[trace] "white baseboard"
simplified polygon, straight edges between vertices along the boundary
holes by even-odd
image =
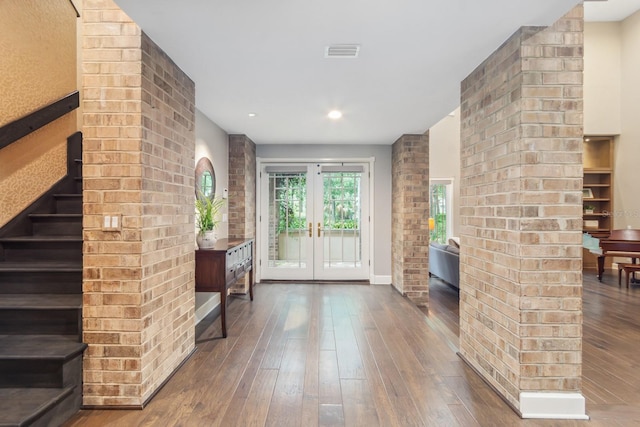
[[[553,419],[565,419],[588,420],[589,418],[586,414],[584,397],[580,393],[540,392],[522,392],[520,395],[520,411],[522,418]]]
[[[389,275],[371,275],[370,280],[370,284],[375,285],[390,285],[392,282],[392,277]]]
[[[196,292],[195,295],[196,302],[195,313],[195,324],[199,323],[203,319],[220,304],[220,294],[217,292]]]

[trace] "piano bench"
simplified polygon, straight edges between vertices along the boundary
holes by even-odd
[[[622,271],[624,270],[626,277],[626,287],[629,288],[630,282],[630,276],[635,272],[636,272],[640,271],[640,264],[618,263],[619,286],[621,286],[621,279]]]

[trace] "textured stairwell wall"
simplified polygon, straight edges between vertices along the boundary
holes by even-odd
[[[194,216],[195,86],[188,76],[110,0],[97,2],[85,0],[83,11],[84,165],[84,304],[83,317],[84,339],[90,346],[85,354],[84,405],[141,407],[167,378],[194,349],[194,305],[194,257],[195,237]],[[104,215],[121,215],[121,230],[107,231],[102,229]]]
[[[2,55],[0,62],[0,126],[5,125],[57,100],[77,89],[76,72],[76,13],[68,0],[33,1],[13,0],[1,0],[0,5],[0,51]],[[0,150],[0,228],[41,195],[66,174],[66,139],[77,130],[76,121],[76,111],[67,114],[44,127]]]

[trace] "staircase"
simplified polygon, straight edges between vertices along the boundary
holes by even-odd
[[[82,356],[87,345],[81,342],[82,308],[82,214],[81,163],[76,148],[75,159],[69,159],[69,174],[52,191],[41,198],[17,219],[3,227],[0,237],[0,426],[59,426],[79,409],[82,401]]]

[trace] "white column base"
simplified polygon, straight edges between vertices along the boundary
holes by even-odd
[[[568,393],[522,392],[520,395],[520,411],[522,418],[553,419],[567,419],[588,420],[589,418],[586,414],[584,397],[579,393]]]
[[[392,279],[390,275],[389,276],[383,275],[371,275],[370,280],[370,284],[373,285],[389,285],[392,283]]]

